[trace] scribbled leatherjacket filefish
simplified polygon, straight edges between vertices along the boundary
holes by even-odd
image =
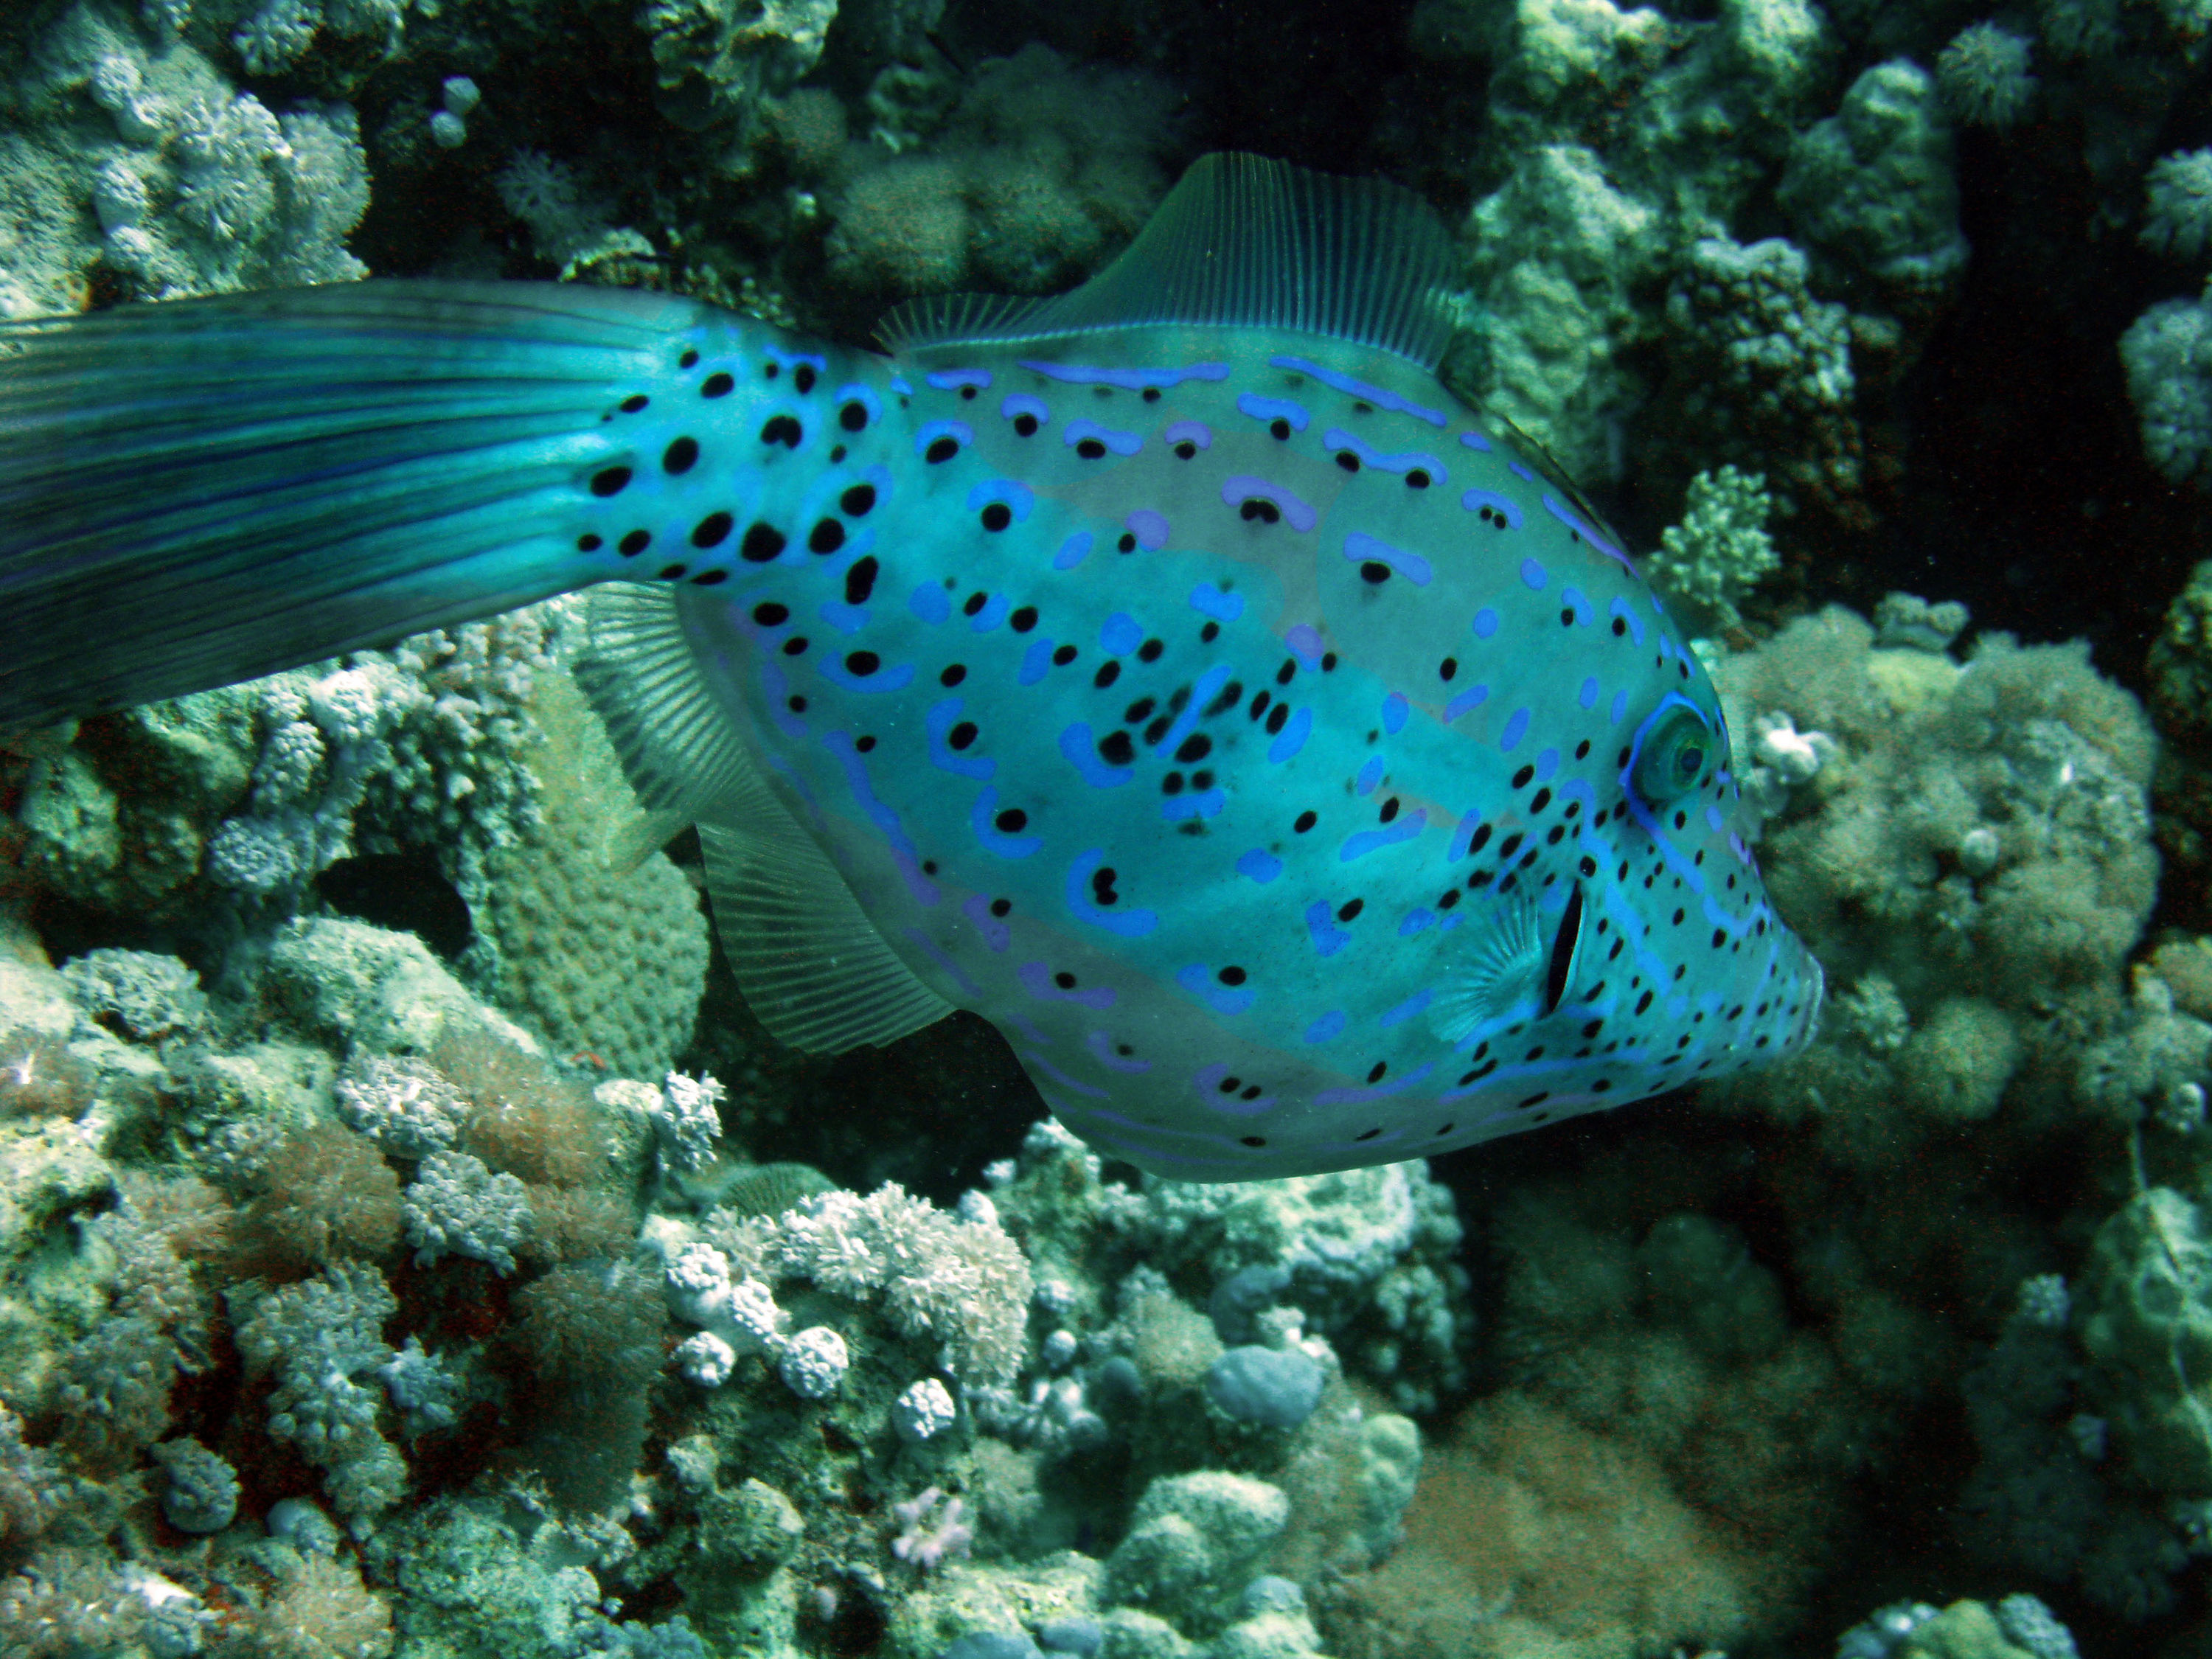
[[[826,345],[684,299],[574,286],[381,282],[130,308],[0,330],[0,729],[228,683],[596,584],[582,674],[645,799],[699,823],[714,917],[751,1007],[785,1041],[818,1052],[889,1042],[963,1006],[998,1024],[1052,1110],[1099,1148],[1160,1174],[1207,1182],[1325,1170],[1442,1152],[1776,1059],[1808,1042],[1821,999],[1820,969],[1772,910],[1735,817],[1727,732],[1709,680],[1613,535],[1567,485],[1437,384],[1452,256],[1447,233],[1408,193],[1218,155],[1196,164],[1133,246],[1085,288],[1044,301],[958,297],[908,304],[884,324],[888,356]]]

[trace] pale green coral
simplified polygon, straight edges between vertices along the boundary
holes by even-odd
[[[1765,526],[1774,506],[1762,474],[1746,474],[1725,464],[1716,471],[1700,471],[1690,481],[1683,520],[1662,532],[1660,548],[1644,562],[1644,574],[1665,598],[1684,607],[1690,624],[1702,631],[1732,629],[1741,622],[1741,601],[1763,578],[1779,568],[1780,561]]]

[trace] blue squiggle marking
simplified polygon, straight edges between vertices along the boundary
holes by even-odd
[[[931,626],[939,626],[948,619],[950,613],[950,599],[939,583],[930,581],[917,585],[908,596],[908,605],[909,611],[920,620]]]
[[[1243,612],[1245,604],[1242,596],[1233,592],[1224,593],[1211,584],[1201,584],[1192,590],[1188,601],[1191,608],[1210,617],[1224,623],[1236,621]]]
[[[1164,441],[1171,446],[1188,441],[1200,450],[1211,449],[1212,432],[1205,423],[1192,420],[1183,420],[1170,424],[1163,434]]]
[[[1384,758],[1378,754],[1369,757],[1363,764],[1355,779],[1356,792],[1362,797],[1370,796],[1379,783],[1385,768]]]
[[[1487,453],[1493,447],[1486,436],[1477,431],[1470,430],[1461,433],[1458,441],[1464,447],[1475,451]]]
[[[1025,651],[1018,676],[1018,683],[1024,686],[1034,685],[1042,680],[1051,668],[1054,641],[1042,636],[1031,642]]]
[[[1610,708],[1610,720],[1612,724],[1620,724],[1624,719],[1628,708],[1628,694],[1624,690],[1616,692]]]
[[[1322,654],[1322,640],[1318,631],[1309,624],[1300,623],[1292,626],[1285,635],[1285,642],[1302,668],[1310,671],[1317,666]]]
[[[1161,806],[1161,817],[1164,821],[1177,822],[1209,819],[1218,816],[1225,807],[1225,792],[1218,787],[1167,799]]]
[[[1615,597],[1608,608],[1609,614],[1622,620],[1638,647],[1643,646],[1644,638],[1644,627],[1641,619],[1632,606],[1621,599]]]
[[[992,479],[979,482],[971,488],[965,500],[968,511],[975,512],[993,502],[1002,502],[1010,508],[1017,522],[1027,522],[1032,509],[1035,495],[1029,488],[1013,481],[1004,479]]]
[[[1519,569],[1519,574],[1524,584],[1533,591],[1541,591],[1547,586],[1548,579],[1547,571],[1540,562],[1532,557],[1523,559]]]
[[[1011,941],[1011,930],[1005,922],[991,914],[986,899],[980,894],[972,896],[963,903],[960,913],[979,931],[988,948],[994,953],[1004,953]]]
[[[1404,696],[1394,691],[1385,696],[1382,712],[1384,731],[1394,736],[1402,730],[1408,718],[1409,704]]]
[[[1300,532],[1310,532],[1318,522],[1318,513],[1312,506],[1287,489],[1267,480],[1252,475],[1233,475],[1224,481],[1220,494],[1224,505],[1240,510],[1247,500],[1265,500],[1273,503],[1286,523]]]
[[[1257,996],[1252,989],[1224,988],[1218,984],[1210,970],[1200,964],[1190,964],[1177,971],[1176,982],[1183,990],[1206,1002],[1215,1012],[1226,1016],[1239,1015],[1249,1010]]]
[[[1400,1004],[1382,1014],[1378,1020],[1379,1026],[1387,1030],[1403,1024],[1422,1012],[1433,999],[1433,990],[1424,988]]]
[[[848,604],[840,599],[823,603],[817,611],[821,619],[843,636],[850,636],[866,625],[869,613],[866,608]]]
[[[840,732],[826,735],[822,743],[841,762],[854,799],[871,823],[876,826],[891,848],[913,897],[925,907],[939,902],[939,889],[921,872],[918,852],[903,830],[896,811],[875,795],[866,772],[864,757],[857,752],[848,734]]]
[[[1303,1041],[1310,1045],[1319,1045],[1333,1040],[1345,1030],[1349,1019],[1345,1011],[1336,1010],[1326,1013],[1311,1023],[1303,1034]]]
[[[1542,496],[1542,504],[1555,519],[1577,534],[1601,554],[1612,559],[1633,574],[1636,568],[1625,553],[1612,545],[1577,516],[1559,504],[1547,491]]]
[[[1264,850],[1257,848],[1248,850],[1240,856],[1235,866],[1239,873],[1260,885],[1267,885],[1277,879],[1284,867],[1282,860]]]
[[[1285,421],[1296,430],[1302,433],[1309,427],[1310,417],[1304,407],[1292,400],[1272,398],[1249,392],[1239,394],[1236,405],[1240,412],[1254,419],[1270,422],[1279,418]]]
[[[1086,1046],[1094,1057],[1114,1071],[1133,1074],[1146,1072],[1152,1068],[1152,1061],[1122,1056],[1116,1051],[1117,1047],[1106,1031],[1095,1030],[1086,1036]]]
[[[1100,647],[1110,655],[1119,656],[1135,649],[1145,637],[1142,627],[1126,613],[1115,611],[1101,627],[1099,639]]]
[[[923,456],[930,445],[940,437],[951,437],[963,449],[973,445],[974,439],[973,429],[966,423],[954,419],[927,422],[917,430],[914,442],[914,453],[918,458]]]
[[[1401,923],[1398,932],[1400,938],[1410,938],[1417,935],[1431,925],[1436,919],[1435,912],[1425,907],[1418,907],[1408,913]]]
[[[843,690],[863,695],[892,694],[905,690],[914,680],[915,671],[912,664],[889,665],[867,676],[854,675],[834,653],[824,652],[816,665],[817,672]]]
[[[987,390],[994,381],[990,371],[980,368],[951,368],[933,371],[925,375],[926,381],[932,388],[942,391],[955,391],[969,386]]]
[[[993,822],[997,811],[998,793],[994,786],[986,785],[978,793],[971,809],[970,819],[971,830],[985,849],[1000,859],[1013,861],[1031,857],[1042,845],[1041,836],[1009,835],[998,830]]]
[[[1431,483],[1440,486],[1447,483],[1449,476],[1442,462],[1433,456],[1419,451],[1389,455],[1376,449],[1356,434],[1341,428],[1331,428],[1324,433],[1322,441],[1332,451],[1350,450],[1366,465],[1376,470],[1402,476],[1419,466],[1430,473]]]
[[[960,697],[939,700],[927,710],[925,719],[932,764],[942,771],[978,781],[986,781],[995,775],[996,762],[989,757],[969,755],[951,750],[945,744],[946,735],[959,720],[964,701]]]
[[[1525,735],[1531,720],[1532,711],[1525,706],[1516,709],[1508,720],[1499,739],[1499,746],[1502,752],[1510,753],[1516,748]]]
[[[1171,388],[1185,381],[1217,382],[1227,380],[1230,371],[1226,362],[1203,362],[1178,368],[1133,368],[1065,365],[1037,360],[1020,360],[1019,367],[1063,384],[1111,386],[1122,389],[1140,390],[1152,387]]]
[[[1125,520],[1125,528],[1136,536],[1139,544],[1149,550],[1156,550],[1164,546],[1170,537],[1169,522],[1164,515],[1151,509],[1141,508],[1132,511]]]
[[[1143,440],[1140,434],[1109,428],[1085,418],[1070,422],[1064,432],[1062,442],[1070,448],[1087,440],[1094,440],[1103,444],[1109,452],[1124,458],[1133,456],[1142,448]]]
[[[1340,848],[1339,862],[1347,864],[1387,847],[1401,843],[1418,836],[1425,825],[1425,810],[1417,810],[1390,824],[1358,832],[1347,838]]]
[[[1053,561],[1053,568],[1056,570],[1071,569],[1082,563],[1091,550],[1094,539],[1091,532],[1079,531],[1072,534],[1064,541]]]
[[[1487,640],[1497,633],[1500,625],[1499,615],[1494,609],[1486,606],[1478,611],[1472,621],[1472,629],[1477,637]]]
[[[1310,903],[1304,914],[1310,939],[1318,954],[1324,958],[1333,957],[1350,939],[1350,934],[1334,926],[1330,904],[1325,900]]]
[[[1442,430],[1448,423],[1443,412],[1413,403],[1401,395],[1371,386],[1302,357],[1285,355],[1270,357],[1271,366],[1310,375],[1334,390],[1368,401],[1381,408],[1411,415]]]
[[[1385,1098],[1413,1088],[1434,1070],[1433,1063],[1428,1063],[1394,1080],[1370,1087],[1352,1088],[1319,1091],[1313,1097],[1315,1103],[1329,1105],[1355,1103]]]
[[[1419,555],[1394,546],[1357,531],[1347,533],[1343,549],[1343,558],[1352,562],[1380,562],[1418,586],[1427,586],[1433,574],[1429,562]]]
[[[981,988],[968,975],[959,964],[920,927],[909,927],[904,930],[905,936],[927,955],[953,980],[963,994],[972,998],[981,998]]]
[[[1579,707],[1585,710],[1593,709],[1598,700],[1601,690],[1599,683],[1595,677],[1589,677],[1585,678],[1579,691],[1577,700]]]
[[[1140,908],[1127,910],[1103,908],[1091,902],[1088,896],[1091,878],[1104,863],[1103,849],[1091,849],[1079,856],[1070,864],[1063,892],[1067,908],[1077,918],[1122,938],[1142,938],[1157,929],[1158,917],[1154,911]]]
[[[1454,696],[1447,706],[1445,715],[1446,724],[1454,721],[1486,702],[1490,694],[1490,688],[1486,684],[1477,684]]]
[[[1030,416],[1042,426],[1049,424],[1051,417],[1050,407],[1042,399],[1026,393],[1012,393],[1002,400],[1000,410],[1002,418],[1011,421],[1024,414]]]
[[[1010,599],[1006,595],[995,593],[988,596],[985,605],[968,620],[972,633],[980,634],[992,631],[1001,624],[1012,609]]]
[[[1152,747],[1154,754],[1160,756],[1169,755],[1195,729],[1205,705],[1211,702],[1228,680],[1232,671],[1228,663],[1217,663],[1205,672],[1197,682],[1192,696],[1159,743]]]
[[[1058,1085],[1085,1097],[1102,1100],[1110,1098],[1107,1091],[1076,1080],[1042,1055],[1031,1050],[1018,1051],[1018,1056],[1025,1066],[1036,1068]]]
[[[1097,754],[1091,725],[1079,721],[1062,729],[1058,739],[1060,752],[1091,787],[1097,788],[1116,787],[1132,781],[1136,777],[1133,769],[1113,767]]]
[[[1270,745],[1267,758],[1272,763],[1284,763],[1294,757],[1302,749],[1311,730],[1312,718],[1310,708],[1302,707],[1296,710],[1282,731]]]

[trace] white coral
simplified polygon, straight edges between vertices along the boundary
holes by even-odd
[[[778,1372],[788,1387],[806,1400],[823,1400],[837,1391],[850,1365],[849,1352],[839,1333],[827,1327],[816,1326],[801,1331],[789,1340],[779,1360]]]

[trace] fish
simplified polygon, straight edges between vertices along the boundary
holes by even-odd
[[[1233,153],[1195,162],[1130,246],[1083,287],[1048,299],[954,295],[907,301],[884,319],[878,352],[815,340],[682,297],[569,285],[386,281],[130,307],[0,329],[0,730],[221,684],[585,588],[589,635],[576,668],[647,807],[698,826],[711,912],[750,1007],[781,1041],[819,1054],[888,1043],[963,1008],[997,1025],[1051,1112],[1103,1154],[1164,1177],[1216,1182],[1316,1173],[1435,1155],[1784,1059],[1812,1040],[1823,996],[1820,965],[1771,905],[1746,833],[1727,720],[1705,670],[1614,532],[1536,448],[1448,392],[1436,371],[1454,326],[1452,236],[1412,191]]]

